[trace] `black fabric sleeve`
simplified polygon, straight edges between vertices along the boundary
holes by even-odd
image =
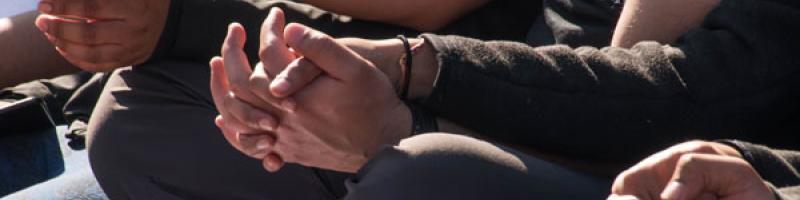
[[[798,107],[798,57],[793,49],[800,44],[798,18],[800,13],[789,7],[764,1],[726,0],[709,14],[703,26],[686,34],[672,46],[644,41],[630,49],[581,47],[576,49],[561,45],[534,47],[521,43],[502,41],[482,41],[455,36],[423,35],[438,52],[440,70],[432,93],[423,103],[438,115],[484,134],[491,139],[519,144],[590,160],[617,161],[623,160],[634,162],[650,153],[690,138],[703,139],[737,138],[777,146],[788,146],[799,140],[797,134],[788,134],[784,131],[797,123],[786,122]]]
[[[737,149],[746,161],[752,165],[762,178],[779,188],[795,186],[800,186],[800,173],[798,173],[798,169],[800,169],[800,152],[784,150],[772,149],[765,146],[750,143],[736,140],[729,140],[721,142]]]

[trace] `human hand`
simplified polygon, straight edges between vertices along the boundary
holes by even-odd
[[[215,121],[229,143],[243,153],[254,158],[262,160],[265,168],[271,171],[277,171],[284,163],[281,157],[271,151],[271,147],[275,142],[273,131],[277,125],[277,119],[272,115],[282,115],[283,111],[271,105],[276,101],[268,92],[267,88],[272,75],[268,75],[264,65],[260,64],[256,71],[251,70],[250,65],[243,50],[246,37],[245,31],[241,25],[235,23],[230,25],[221,53],[223,57],[215,57],[211,62],[211,91],[214,102],[220,114]],[[279,9],[273,9],[265,21],[263,29],[279,29],[280,38],[261,41],[282,41],[283,23],[283,15]],[[286,57],[273,57],[268,64],[281,70],[295,56],[282,54]],[[290,53],[284,43],[278,48],[272,48],[273,52],[269,55],[282,55],[279,53]],[[277,37],[271,35],[265,37]]]
[[[288,45],[303,57],[297,59],[278,75],[271,85],[272,90],[292,87],[285,77],[293,77],[294,69],[311,68],[319,68],[324,72],[310,84],[284,100],[290,107],[283,106],[292,111],[282,117],[282,122],[276,131],[278,138],[275,148],[288,161],[306,165],[347,172],[355,172],[383,145],[396,143],[410,133],[410,111],[397,96],[391,82],[375,65],[349,48],[320,32],[299,24],[291,24],[286,27],[285,36]]]
[[[749,163],[742,159],[740,154],[733,148],[723,144],[708,142],[694,141],[677,145],[655,154],[620,174],[616,179],[612,187],[612,194],[608,199],[660,199],[679,200],[698,199],[727,199],[731,200],[758,199],[774,199],[773,193]]]
[[[107,71],[120,67],[142,63],[148,59],[155,49],[166,22],[166,18],[170,4],[170,0],[89,0],[85,1],[63,0],[40,0],[38,10],[43,14],[38,17],[35,24],[46,36],[64,58],[71,63],[86,71]]]
[[[328,161],[297,161],[299,157],[308,157],[308,147],[300,144],[318,142],[310,134],[291,134],[293,140],[277,140],[273,137],[262,137],[259,142],[248,141],[256,133],[269,136],[269,132],[281,132],[274,123],[280,118],[282,126],[285,122],[300,120],[286,120],[287,110],[292,111],[303,98],[278,99],[278,97],[287,97],[302,89],[304,91],[317,80],[321,72],[320,68],[314,64],[296,64],[300,63],[310,63],[307,59],[303,62],[298,61],[306,58],[298,58],[304,51],[295,51],[287,46],[288,32],[284,33],[284,19],[282,11],[276,8],[272,10],[262,26],[260,57],[263,61],[252,71],[242,50],[245,38],[244,30],[240,25],[234,24],[230,27],[222,52],[223,58],[212,59],[212,93],[221,115],[216,121],[230,143],[244,153],[256,158],[263,157],[265,168],[270,171],[276,171],[284,164],[284,158],[275,152],[296,152],[307,155],[290,157],[288,161],[293,161],[308,165],[334,169],[348,170],[338,166],[323,166],[328,163],[362,163],[354,165],[360,166],[366,160],[346,162],[340,157],[333,158]],[[385,50],[390,44],[383,42],[373,42],[361,39],[337,39],[333,44],[345,43],[362,52],[368,52],[372,50]],[[267,87],[271,85],[285,85],[291,78],[293,86],[292,92],[283,90],[277,94],[266,92],[280,87]],[[357,54],[351,54],[363,63],[353,63],[364,65],[369,64],[370,70],[376,70],[373,64]],[[367,141],[360,143],[375,149],[386,142]],[[326,97],[313,100],[315,104],[326,104]],[[391,88],[388,95],[399,103]],[[381,74],[372,74],[373,78],[387,78]],[[367,94],[381,96],[382,92],[367,92]],[[272,79],[278,79],[284,84],[278,84]],[[303,47],[306,51],[318,48]],[[403,119],[395,123],[403,126]],[[401,43],[397,52],[403,52]],[[349,48],[345,47],[348,53],[353,53]],[[379,136],[388,134],[375,134],[381,130],[372,133]],[[363,139],[373,139],[376,137],[363,137]],[[328,35],[321,34],[327,39],[331,39]],[[400,114],[401,118],[411,116]],[[265,156],[264,151],[272,151]],[[401,133],[411,132],[402,129]],[[329,92],[331,97],[336,92]],[[315,153],[312,157],[322,154]],[[292,145],[277,145],[285,143]],[[373,52],[372,56],[378,57]],[[257,123],[265,121],[269,123]],[[293,64],[288,64],[294,60]]]
[[[277,171],[283,166],[284,162],[282,158],[271,150],[275,140],[273,132],[278,122],[276,116],[283,116],[284,111],[274,105],[280,101],[269,92],[269,84],[276,74],[283,70],[297,55],[288,48],[283,35],[285,20],[284,12],[278,8],[273,8],[262,25],[261,40],[259,56],[262,60],[254,70],[252,70],[243,50],[246,37],[243,27],[237,23],[231,24],[221,52],[222,57],[212,59],[211,91],[217,108],[220,114],[215,121],[227,140],[240,151],[252,157],[263,160],[262,164],[270,171]],[[309,82],[322,72],[316,68],[305,70],[307,78],[304,82]]]
[[[244,57],[240,55],[236,56],[223,53],[225,57],[212,62],[212,90],[215,94],[215,102],[222,101],[219,94],[224,92],[226,78],[235,77],[251,77],[256,71],[263,70],[267,76],[261,76],[264,80],[278,86],[288,83],[280,77],[291,77],[287,74],[306,72],[301,69],[322,69],[324,75],[317,77],[307,86],[279,104],[285,110],[276,112],[266,112],[256,109],[250,110],[249,114],[235,111],[249,120],[240,121],[260,121],[257,117],[247,118],[257,111],[267,118],[281,119],[274,131],[277,137],[274,144],[268,145],[284,161],[342,171],[354,172],[362,166],[371,154],[378,150],[381,145],[395,143],[410,131],[410,115],[406,107],[396,96],[387,78],[373,64],[325,34],[298,24],[286,26],[284,35],[288,45],[299,55],[305,56],[293,60],[276,76],[275,81],[270,81],[270,70],[267,63],[257,66],[255,71],[251,73]],[[229,47],[229,43],[243,43],[237,38],[245,36],[240,26],[232,25],[225,47]],[[265,169],[274,171],[280,168],[265,160]],[[232,90],[236,97],[243,87],[237,90]],[[265,92],[264,90],[257,90],[250,93]],[[252,85],[243,81],[239,84]],[[388,126],[400,126],[405,128],[397,128]],[[223,115],[222,119],[235,117],[227,117]]]

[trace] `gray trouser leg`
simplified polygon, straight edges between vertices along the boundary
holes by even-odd
[[[116,70],[108,81],[90,121],[88,147],[91,164],[100,185],[111,199],[171,199],[175,198],[192,199],[335,199],[336,195],[327,184],[330,173],[296,165],[289,165],[276,173],[268,173],[262,167],[260,161],[247,157],[230,146],[213,123],[214,117],[218,114],[212,102],[208,86],[208,64],[164,61],[136,67]],[[329,180],[341,184],[344,180],[343,176],[337,180]]]
[[[447,134],[424,134],[404,140],[397,147],[388,147],[362,168],[357,177],[347,182],[348,194],[345,199],[464,199],[605,199],[610,189],[611,180],[605,180],[574,172],[562,167],[524,154],[517,151],[466,136]]]

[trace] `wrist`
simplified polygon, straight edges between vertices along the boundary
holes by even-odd
[[[715,142],[710,142],[711,146],[715,149],[721,154],[727,156],[739,158],[743,158],[743,157],[739,151],[735,148],[727,144]]]
[[[423,39],[417,38],[408,38],[408,47],[399,39],[391,39],[386,41],[387,57],[389,60],[384,62],[381,66],[386,69],[382,69],[387,75],[399,95],[403,96],[404,100],[412,100],[426,98],[432,92],[434,83],[439,69],[438,62],[435,49]],[[407,55],[410,49],[412,55]],[[410,59],[410,64],[405,59]],[[406,93],[401,95],[405,91]]]
[[[346,45],[357,53],[362,57],[373,63],[376,68],[383,72],[392,84],[393,88],[397,91],[402,74],[398,61],[404,52],[404,48],[402,42],[396,39],[372,40],[353,38],[341,38],[336,40]]]
[[[396,92],[400,93],[404,76],[400,60],[406,51],[402,41],[396,38],[380,40],[369,40],[353,38],[342,38],[336,40],[346,45],[364,58],[371,62],[386,75]],[[439,70],[439,64],[436,55],[436,51],[430,44],[419,38],[408,38],[409,46],[416,46],[423,43],[412,57],[412,67],[411,74],[405,74],[410,77],[408,96],[409,100],[426,98],[432,92],[434,83]]]
[[[388,144],[397,145],[401,140],[411,136],[413,123],[412,120],[412,114],[410,109],[405,103],[400,103],[394,110],[388,122],[388,127],[385,131],[385,134],[389,140],[388,139]]]
[[[414,42],[409,41],[412,46],[420,45],[417,49],[412,62],[413,69],[409,75],[410,76],[408,100],[425,99],[432,93],[436,78],[438,75],[440,66],[436,57],[436,51],[430,43],[426,42],[422,39],[415,39]]]

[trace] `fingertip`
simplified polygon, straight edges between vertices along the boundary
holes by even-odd
[[[212,73],[215,68],[218,68],[222,67],[223,61],[222,57],[219,56],[215,56],[209,61],[209,65],[212,69]]]
[[[284,14],[283,13],[283,10],[279,7],[275,6],[277,7],[272,7],[270,11],[270,13],[274,13],[280,15]]]
[[[37,28],[42,32],[47,33],[49,29],[49,24],[51,20],[50,20],[48,16],[44,15],[41,15],[37,17],[34,23]]]
[[[220,128],[221,128],[225,125],[223,117],[220,115],[218,115],[216,116],[214,121],[216,126]]]
[[[264,158],[262,163],[263,163],[265,169],[270,172],[277,172],[283,166],[284,162],[280,157],[280,156],[274,153],[268,153]]]
[[[290,44],[298,44],[307,30],[308,30],[308,27],[304,25],[297,23],[288,23],[284,29],[284,39]],[[290,45],[290,47],[295,47],[292,45]]]
[[[288,96],[288,91],[290,90],[291,86],[291,85],[288,80],[284,77],[279,77],[271,83],[270,84],[270,91],[274,96],[279,97],[284,97]]]
[[[229,27],[229,31],[233,31],[241,29],[243,29],[243,26],[238,22],[232,22],[231,24],[230,22],[228,29]]]
[[[686,187],[681,183],[677,181],[670,181],[663,191],[660,195],[661,198],[667,200],[680,200],[687,199],[686,194]]]
[[[246,40],[246,35],[244,27],[239,23],[238,22],[234,22],[229,25],[228,32],[228,34],[226,38],[227,39],[226,43],[229,45],[236,45],[237,49],[243,47]]]
[[[274,17],[274,22],[279,23],[276,25],[281,25],[285,24],[285,17],[284,13],[282,9],[278,7],[272,7],[270,11],[269,17]]]

